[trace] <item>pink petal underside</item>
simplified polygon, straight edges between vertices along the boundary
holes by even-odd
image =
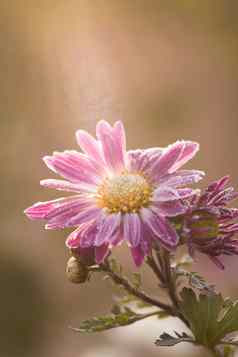
[[[154,238],[159,239],[166,247],[170,247],[171,248],[175,247],[179,239],[177,233],[169,223],[166,218],[151,210],[146,208],[142,208],[144,209],[141,209],[141,216],[144,223],[150,231]]]
[[[143,231],[141,243],[136,247],[132,247],[131,249],[131,253],[136,266],[138,267],[143,263],[144,257],[150,253],[151,252],[152,242],[148,232],[146,232],[145,226],[142,226],[142,231]]]
[[[90,134],[83,130],[77,130],[76,135],[77,141],[82,150],[93,160],[97,162],[103,167],[105,167],[105,163],[100,142],[93,138]]]
[[[221,190],[225,188],[225,187],[228,183],[230,179],[230,177],[231,176],[227,175],[223,177],[217,181],[217,185],[216,189],[217,189]]]
[[[232,224],[220,225],[220,227],[219,232],[222,233],[228,233],[237,232],[238,230],[238,223],[230,223]]]
[[[97,263],[97,264],[101,264],[104,260],[108,254],[109,252],[108,244],[104,244],[100,246],[95,248],[95,259]]]
[[[151,169],[151,173],[153,177],[157,180],[161,178],[166,175],[174,173],[177,170],[182,166],[194,156],[198,150],[198,144],[192,142],[184,141],[178,141],[168,147],[159,158],[159,159],[155,161]]]
[[[72,226],[76,226],[90,221],[92,220],[96,220],[101,212],[101,208],[99,208],[95,206],[94,207],[92,206],[91,208],[84,210],[83,210],[67,221],[67,225],[68,227]]]
[[[135,172],[144,172],[149,171],[149,170],[155,161],[156,160],[160,157],[163,151],[163,149],[159,148],[149,148],[151,149],[141,150],[142,149],[128,151],[128,163],[130,171]]]
[[[198,182],[203,178],[205,174],[203,171],[197,170],[180,170],[176,172],[177,173],[167,175],[160,179],[158,183],[162,185],[163,183],[164,185],[173,187],[182,186],[193,184]]]
[[[173,166],[169,171],[169,173],[172,173],[176,171],[182,167],[185,164],[194,157],[199,150],[199,144],[195,142],[188,141],[184,141],[184,145],[183,149],[179,158]]]
[[[115,139],[116,137],[116,143],[117,141],[118,145],[119,154],[123,163],[123,167],[126,166],[127,157],[126,146],[126,138],[124,126],[122,122],[120,121],[116,121],[118,122],[115,122],[113,130],[114,134]]]
[[[58,190],[66,191],[71,192],[76,192],[78,193],[83,191],[84,192],[91,192],[93,186],[84,184],[81,185],[81,183],[74,184],[68,181],[55,179],[45,179],[40,181],[40,185],[47,188],[52,188]]]
[[[141,172],[143,171],[142,167],[147,165],[149,161],[148,157],[147,156],[143,154],[143,151],[138,149],[139,150],[134,150],[128,151],[128,162],[129,170],[132,172]]]
[[[96,221],[90,221],[90,222],[83,224],[70,234],[66,241],[66,245],[70,248],[77,248],[79,247],[84,248],[88,248],[93,246],[95,240],[97,229]]]
[[[83,248],[94,246],[95,244],[96,235],[98,230],[97,225],[97,221],[95,220],[93,220],[84,225],[84,227],[81,235],[80,246]]]
[[[122,171],[125,167],[125,155],[124,144],[125,146],[124,139],[124,130],[121,123],[120,126],[116,123],[114,129],[105,121],[100,121],[97,125],[97,136],[101,143],[105,161],[106,161],[107,165],[110,170],[118,172]]]
[[[191,197],[191,196],[198,195],[200,192],[199,188],[195,190],[190,188],[183,188],[179,189],[170,187],[167,187],[164,185],[160,186],[155,190],[153,194],[152,201],[157,204],[157,203],[161,203],[166,202],[175,201]]]
[[[43,158],[44,161],[49,168],[71,182],[76,183],[86,184],[86,186],[91,185],[93,190],[94,187],[95,189],[95,185],[99,184],[101,181],[100,173],[98,172],[98,168],[94,166],[92,162],[85,156],[75,151],[66,151],[62,153],[54,153],[53,156],[47,156]]]
[[[121,222],[121,213],[113,214],[106,214],[104,212],[98,220],[98,232],[95,239],[95,244],[96,246],[100,246],[104,243],[108,243],[110,244],[112,239],[116,236],[118,235]]]
[[[138,246],[141,240],[142,236],[142,232],[141,221],[139,215],[135,213],[129,213],[124,215],[123,220],[123,228],[124,239],[128,242],[131,247],[135,247]]]
[[[158,204],[156,206],[160,215],[167,217],[173,217],[185,213],[187,209],[188,208],[179,201],[172,201],[170,202],[161,202]]]
[[[160,157],[156,160],[154,162],[151,169],[151,174],[157,179],[162,177],[170,173],[169,171],[173,166],[179,158],[184,147],[184,143],[185,142],[179,141],[169,146],[164,151]]]
[[[61,229],[67,227],[75,226],[75,224],[71,223],[71,221],[74,217],[78,216],[79,212],[83,212],[89,210],[94,207],[94,203],[92,201],[85,199],[81,197],[77,197],[77,198],[78,199],[73,202],[66,202],[66,203],[56,207],[53,209],[44,217],[48,222],[45,227],[45,229]]]
[[[220,259],[215,256],[213,256],[209,255],[209,257],[211,260],[219,269],[224,270],[225,268],[224,264],[220,261]]]
[[[225,176],[218,180],[213,182],[210,184],[209,185],[207,189],[208,192],[215,193],[220,190],[224,189],[224,188],[229,181],[230,180],[230,176],[226,175],[228,176]]]
[[[131,248],[131,252],[134,262],[137,267],[140,267],[142,265],[145,255],[145,254],[141,248],[140,246],[136,246]]]
[[[214,205],[218,204],[220,200],[224,201],[223,200],[227,194],[232,193],[234,190],[234,188],[229,187],[229,188],[219,191],[221,190],[216,191],[216,193],[211,195],[209,198],[209,200],[208,204],[210,205]]]
[[[81,238],[80,231],[80,227],[79,227],[68,236],[65,243],[67,247],[71,249],[75,249],[80,247],[80,236]]]
[[[76,214],[81,210],[90,209],[88,208],[93,207],[94,203],[90,200],[86,198],[79,196],[77,199],[68,201],[68,202],[63,203],[56,206],[44,217],[46,220],[50,220],[54,218],[58,218],[63,215],[66,214],[70,217],[72,217]]]
[[[32,206],[26,209],[24,212],[28,217],[29,218],[33,220],[41,219],[45,219],[45,217],[49,212],[58,207],[59,207],[64,204],[74,202],[78,200],[78,196],[73,196],[65,198],[61,198],[49,201],[36,203]]]
[[[50,202],[39,202],[24,210],[24,212],[27,216],[29,218],[32,220],[37,220],[44,219],[45,215],[55,206]]]
[[[191,198],[194,196],[200,196],[201,190],[199,189],[183,188],[178,188],[177,190],[178,196],[179,194],[180,199],[184,199]]]
[[[123,234],[121,227],[120,228],[110,240],[110,244],[109,247],[117,246],[121,244],[122,243],[124,239]]]
[[[170,201],[177,200],[180,198],[178,193],[177,190],[170,187],[163,186],[159,186],[153,193],[152,201],[157,202],[165,202]]]

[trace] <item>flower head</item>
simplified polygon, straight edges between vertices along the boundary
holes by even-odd
[[[224,188],[229,180],[228,175],[209,185],[205,192],[199,195],[195,195],[190,201],[188,211],[181,219],[177,218],[180,223],[180,234],[182,237],[182,242],[187,242],[190,253],[193,256],[196,250],[209,256],[212,261],[223,270],[224,266],[218,257],[222,255],[229,255],[238,254],[238,240],[235,236],[238,231],[238,223],[233,222],[238,216],[238,208],[227,208],[227,204],[238,197],[238,192],[235,192],[233,187]]]
[[[100,121],[97,125],[97,140],[84,131],[80,130],[76,133],[77,140],[83,152],[74,151],[56,152],[51,156],[46,156],[43,160],[50,169],[64,178],[64,180],[50,179],[41,181],[41,185],[59,190],[75,192],[73,196],[45,202],[39,202],[24,211],[30,219],[42,219],[47,222],[46,229],[60,229],[66,227],[76,227],[66,241],[67,246],[72,249],[92,248],[95,254],[96,263],[102,262],[112,247],[126,241],[130,248],[136,265],[140,265],[145,255],[150,251],[153,240],[157,240],[168,249],[173,249],[177,244],[179,239],[175,229],[169,223],[168,218],[182,214],[186,210],[182,200],[195,194],[193,190],[183,186],[197,182],[203,177],[204,173],[197,170],[180,170],[181,167],[195,155],[199,148],[198,144],[190,141],[178,141],[166,148],[155,148],[144,150],[136,150],[126,151],[126,144],[124,128],[121,122],[116,122],[113,127],[105,121]]]

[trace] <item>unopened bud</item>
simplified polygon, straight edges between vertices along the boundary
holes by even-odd
[[[213,238],[216,238],[218,234],[219,228],[218,222],[216,216],[213,214],[204,210],[196,211],[194,211],[188,223],[188,227],[190,231],[191,237],[192,239],[197,240],[195,239],[201,240]]]
[[[66,273],[68,278],[72,283],[79,284],[86,282],[88,277],[89,272],[87,266],[84,264],[77,258],[73,256],[67,261]]]
[[[96,264],[95,261],[95,253],[94,248],[90,248],[92,247],[88,248],[72,249],[70,249],[70,251],[71,255],[77,259],[79,259],[81,263],[89,267]]]

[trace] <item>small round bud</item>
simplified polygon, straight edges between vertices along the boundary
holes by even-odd
[[[80,262],[80,260],[73,256],[67,261],[66,273],[68,278],[72,283],[79,284],[86,282],[88,277],[89,272],[86,266]]]
[[[90,248],[92,247],[88,248],[72,249],[70,249],[70,251],[71,255],[77,259],[80,260],[81,263],[89,267],[96,264],[95,259],[95,253],[94,248]]]

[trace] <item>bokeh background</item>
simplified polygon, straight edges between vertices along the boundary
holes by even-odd
[[[1,187],[0,312],[0,357],[7,357],[101,357],[180,356],[205,356],[205,351],[182,345],[168,351],[154,347],[153,342],[163,327],[168,331],[181,327],[175,319],[160,323],[154,318],[132,326],[97,335],[81,336],[68,329],[69,325],[77,326],[80,320],[110,310],[112,287],[98,276],[94,278],[90,284],[75,286],[67,281],[64,270],[68,256],[64,244],[65,237],[68,232],[44,231],[42,224],[28,221],[21,211],[34,202],[55,198],[56,193],[39,187],[39,179],[52,177],[40,158],[54,150],[77,149],[74,133],[79,127],[94,133],[96,121],[103,118],[112,122],[122,118],[126,127],[129,148],[162,146],[182,138],[200,141],[201,151],[189,166],[209,171],[203,185],[211,179],[230,173],[233,178],[233,184],[237,187],[238,89],[238,2],[234,0],[149,0],[56,0],[0,0],[0,80]],[[205,259],[200,258],[195,267],[211,281],[215,280],[222,291],[234,297],[238,295],[237,276],[237,259],[230,259],[225,272],[218,271]],[[132,269],[126,248],[121,247],[117,253],[127,270]],[[146,275],[147,288],[153,292],[154,286],[151,277]]]

